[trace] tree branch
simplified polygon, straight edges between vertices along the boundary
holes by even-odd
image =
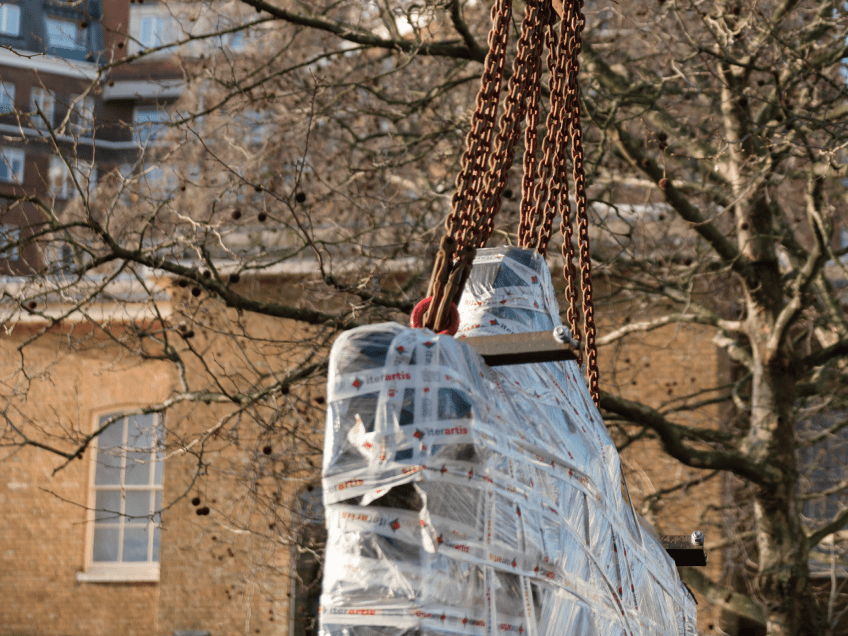
[[[729,588],[722,587],[712,582],[698,568],[686,567],[678,570],[683,581],[704,596],[709,603],[740,616],[747,618],[761,625],[766,626],[766,614],[762,607],[750,597]]]
[[[731,471],[738,476],[763,486],[769,486],[779,483],[782,477],[780,471],[767,464],[757,463],[738,453],[722,451],[703,451],[692,448],[684,443],[676,425],[668,420],[660,413],[651,407],[603,392],[601,392],[601,408],[626,418],[635,423],[652,429],[658,436],[666,452],[682,463],[693,468]]]
[[[452,41],[441,41],[428,44],[411,40],[382,38],[358,27],[315,15],[306,15],[290,11],[261,0],[239,0],[243,3],[270,14],[277,18],[292,24],[330,33],[346,41],[377,48],[400,51],[405,53],[457,59],[465,59],[482,63],[485,59],[487,49],[480,47],[473,49],[466,45],[458,45]]]

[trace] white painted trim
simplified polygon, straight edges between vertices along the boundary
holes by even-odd
[[[115,81],[113,86],[105,85],[103,89],[103,101],[127,99],[158,98],[177,98],[181,96],[185,83],[180,79],[161,80],[135,80]]]
[[[139,149],[140,147],[137,141],[111,141],[85,136],[75,137],[64,135],[57,135],[56,137],[59,142],[64,142],[73,144],[92,145],[104,149],[111,149],[115,150],[126,149]],[[48,132],[28,127],[11,125],[12,124],[0,124],[0,133],[17,135],[24,137],[30,137],[47,138]]]
[[[77,582],[158,582],[160,577],[160,568],[158,563],[148,563],[130,564],[122,563],[120,564],[103,564],[91,565],[86,572],[77,572],[76,578]]]
[[[8,66],[22,68],[32,71],[49,73],[89,80],[96,80],[98,76],[98,67],[95,63],[70,60],[56,56],[41,53],[22,50],[12,50],[5,48],[0,48],[0,66]]]

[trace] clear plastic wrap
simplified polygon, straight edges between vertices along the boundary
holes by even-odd
[[[330,362],[323,481],[328,537],[321,602],[321,633],[326,636],[405,636],[413,634],[644,635],[696,635],[695,603],[661,544],[637,522],[624,489],[618,455],[575,363],[544,363],[488,368],[462,337],[549,330],[561,324],[548,268],[537,252],[514,248],[480,249],[460,304],[461,326],[456,338],[391,323],[362,327],[343,334],[333,348]]]

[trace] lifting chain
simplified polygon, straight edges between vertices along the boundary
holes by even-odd
[[[512,17],[512,0],[496,0],[491,11],[492,28],[488,40],[489,47],[472,118],[471,128],[466,138],[466,149],[461,159],[461,168],[456,180],[456,191],[452,199],[452,209],[445,222],[446,235],[442,240],[427,295],[432,300],[423,318],[423,326],[440,332],[447,323],[451,305],[458,296],[467,279],[477,246],[475,214],[479,209],[478,195],[482,184],[499,102],[510,22]]]
[[[567,176],[568,144],[570,140],[577,230],[587,375],[592,398],[599,407],[599,381],[591,277],[588,220],[578,81],[581,36],[585,21],[580,0],[528,0],[506,97],[496,137],[494,131],[503,77],[509,28],[512,17],[512,0],[496,0],[491,12],[493,26],[489,36],[489,48],[453,199],[428,290],[429,303],[420,324],[438,332],[457,320],[455,304],[469,275],[476,249],[485,245],[492,232],[520,133],[521,122],[526,118],[519,244],[546,254],[556,213],[561,213],[563,273],[566,282],[567,318],[574,339],[581,340],[580,320],[573,241],[573,228]],[[550,100],[540,162],[537,158],[543,43],[547,46]],[[561,15],[559,34],[553,26],[554,10]]]

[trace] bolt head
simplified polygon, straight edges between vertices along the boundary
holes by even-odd
[[[705,537],[704,532],[697,530],[692,533],[691,538],[691,542],[695,545],[700,545],[698,546],[704,545]]]

